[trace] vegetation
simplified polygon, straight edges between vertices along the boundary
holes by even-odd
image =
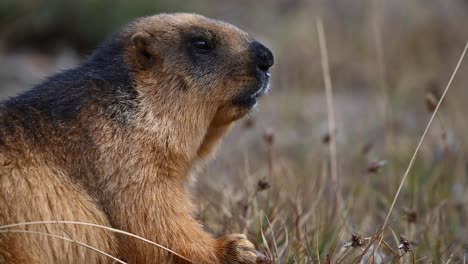
[[[274,50],[276,61],[273,71],[274,80],[270,94],[261,100],[258,110],[238,125],[225,141],[216,159],[201,173],[193,187],[200,209],[198,217],[215,234],[246,232],[259,249],[272,257],[275,263],[464,263],[468,257],[468,144],[467,97],[468,61],[463,62],[425,138],[397,199],[384,232],[380,234],[396,193],[421,136],[438,103],[468,39],[468,6],[466,1],[342,0],[323,1],[291,0],[222,2],[213,0],[193,1],[50,1],[6,0],[0,4],[0,56],[15,56],[26,51],[43,54],[52,62],[64,52],[85,55],[107,34],[132,18],[157,12],[188,11],[226,20],[250,32],[268,44]],[[336,129],[330,132],[322,62],[316,19],[322,20],[329,63],[331,85]],[[0,70],[1,83],[19,71],[3,74]],[[49,62],[48,72],[56,71],[57,64]],[[330,144],[336,144],[336,155],[330,155]],[[331,176],[336,168],[336,180]]]

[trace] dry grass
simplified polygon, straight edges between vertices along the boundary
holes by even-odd
[[[62,224],[67,225],[76,225],[87,226],[95,228],[103,229],[111,232],[123,235],[140,240],[153,246],[160,248],[181,258],[189,262],[189,263],[193,263],[189,257],[183,256],[176,252],[170,249],[159,244],[137,235],[121,230],[101,225],[90,223],[71,221],[55,220],[57,221],[41,221],[27,222],[17,223],[0,226],[0,232],[11,233],[27,233],[32,234],[49,236],[57,239],[61,239],[65,241],[73,242],[116,260],[116,257],[112,256],[108,254],[81,242],[74,240],[72,237],[68,238],[46,233],[30,231],[26,230],[18,229],[11,229],[15,228],[28,226],[47,225],[58,225]],[[125,263],[119,260],[118,260],[119,263]]]
[[[52,234],[43,232],[39,232],[26,230],[18,229],[10,229],[6,228],[8,229],[0,230],[0,233],[17,233],[34,235],[38,235],[45,236],[65,241],[70,242],[72,242],[84,247],[84,248],[89,249],[98,253],[106,256],[116,262],[119,263],[125,264],[125,262],[124,262],[119,259],[96,248],[75,240],[75,239],[64,237]]]
[[[382,232],[384,232],[387,227],[388,221],[390,217],[398,198],[404,184],[411,170],[418,153],[424,140],[441,105],[451,85],[454,78],[457,73],[460,66],[465,56],[466,52],[468,48],[468,40],[458,62],[451,76],[443,93],[432,112],[433,112],[429,121],[423,133],[413,154],[395,195],[394,197],[388,213],[382,226],[383,226]],[[379,241],[379,245],[382,240],[382,236]],[[410,247],[405,246],[406,249]]]
[[[330,174],[332,183],[335,189],[337,207],[340,208],[342,207],[342,201],[340,183],[338,177],[338,163],[337,159],[336,138],[336,124],[333,99],[332,82],[330,74],[328,53],[326,40],[323,23],[321,17],[316,20],[316,25],[319,42],[320,51],[321,55],[321,61],[325,91],[327,102],[327,112],[328,126],[327,139],[329,147],[330,157],[330,166],[331,170]]]

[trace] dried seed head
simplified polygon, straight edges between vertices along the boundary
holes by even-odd
[[[434,112],[436,108],[438,103],[438,99],[432,93],[428,92],[427,94],[426,92],[425,99],[426,107],[429,112],[432,113]]]
[[[348,241],[344,246],[346,248],[350,247],[355,248],[361,247],[365,245],[366,239],[362,236],[356,233],[352,233],[351,235],[351,239],[349,240]]]
[[[381,160],[379,161],[373,161],[369,163],[367,167],[367,171],[370,173],[375,173],[379,172],[380,168],[384,167],[386,165],[387,161],[385,160]]]
[[[331,137],[330,133],[327,132],[327,133],[322,136],[322,143],[326,144],[330,144],[329,143],[331,139]]]
[[[263,136],[266,143],[270,145],[272,145],[274,142],[275,136],[274,138],[274,133],[273,129],[270,128],[265,131]]]
[[[416,211],[415,210],[411,210],[407,208],[405,208],[404,207],[403,212],[406,216],[408,223],[413,223],[413,224],[417,223],[418,219],[418,215]]]
[[[432,113],[434,112],[441,97],[441,94],[439,88],[440,86],[438,82],[433,80],[429,83],[427,91],[426,90],[425,101],[426,107],[429,112]]]
[[[365,155],[369,153],[372,149],[373,147],[373,143],[371,142],[367,142],[362,148],[362,154]]]
[[[412,251],[411,241],[410,243],[409,239],[408,241],[405,236],[401,235],[400,236],[400,244],[398,248],[404,250],[406,254],[407,253]]]
[[[441,136],[443,141],[446,141],[447,139],[447,134],[445,130],[443,131]]]
[[[244,124],[244,128],[251,128],[255,126],[255,119],[253,117],[249,117],[245,120]]]
[[[266,190],[270,188],[270,185],[268,181],[264,178],[262,179],[260,179],[257,183],[257,191],[262,191]]]

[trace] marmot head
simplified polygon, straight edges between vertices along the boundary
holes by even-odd
[[[268,90],[270,75],[269,69],[273,64],[273,56],[271,51],[244,32],[232,25],[198,15],[182,14],[163,14],[139,19],[129,25],[123,33],[127,41],[126,60],[130,67],[136,86],[137,92],[146,94],[160,105],[162,100],[169,104],[177,105],[179,111],[196,111],[200,109],[180,109],[180,102],[190,107],[197,107],[196,102],[209,106],[214,122],[224,123],[231,122],[243,116],[256,105],[257,98],[264,94]]]

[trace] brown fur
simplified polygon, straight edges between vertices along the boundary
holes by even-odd
[[[72,88],[73,78],[63,75],[51,83],[60,88],[38,87],[36,93],[23,95],[4,104],[0,112],[0,225],[29,221],[52,220],[66,220],[94,223],[124,230],[154,241],[186,257],[196,263],[254,263],[264,261],[244,235],[229,235],[216,239],[204,231],[202,227],[192,216],[195,209],[185,188],[188,175],[196,162],[209,157],[224,134],[228,132],[232,123],[246,114],[252,108],[233,103],[239,96],[265,85],[258,80],[255,58],[250,47],[253,40],[245,33],[231,25],[189,14],[175,14],[149,17],[137,20],[120,31],[116,37],[123,47],[118,54],[126,66],[131,83],[126,89],[120,88],[121,84],[113,83],[113,73],[92,65],[106,65],[114,63],[114,51],[97,53],[79,75],[86,79],[81,87]],[[0,233],[0,262],[13,263],[109,263],[110,259],[72,243],[34,234]],[[60,224],[39,226],[29,226],[24,229],[65,236],[92,246],[132,263],[185,263],[185,261],[159,248],[128,237],[89,227]],[[207,34],[216,40],[218,50],[215,59],[187,53],[184,45],[179,45],[187,34]]]

